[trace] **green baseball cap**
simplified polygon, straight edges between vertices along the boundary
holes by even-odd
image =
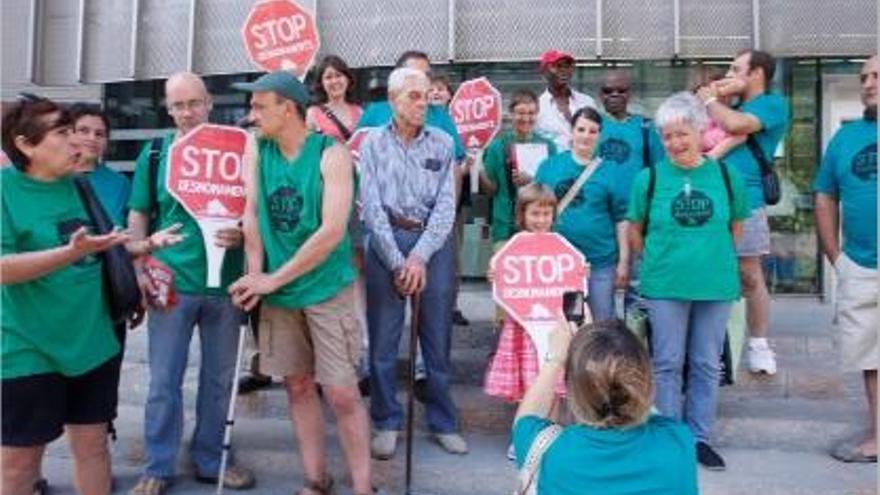
[[[248,83],[233,83],[232,87],[238,90],[250,92],[263,92],[270,91],[304,106],[308,106],[310,101],[308,91],[304,84],[295,76],[291,72],[283,70],[267,73],[252,82]]]

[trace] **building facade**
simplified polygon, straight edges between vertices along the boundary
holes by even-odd
[[[809,186],[825,143],[842,120],[859,115],[857,73],[861,59],[877,50],[877,1],[867,0],[301,0],[316,15],[321,37],[321,54],[337,53],[356,69],[358,93],[365,101],[382,85],[396,57],[408,48],[428,51],[438,68],[456,82],[486,75],[505,97],[518,88],[542,89],[536,61],[541,52],[551,47],[571,52],[579,61],[573,85],[594,97],[603,73],[610,67],[625,67],[634,74],[634,110],[650,115],[663,98],[683,88],[694,64],[726,64],[738,50],[756,47],[780,57],[774,88],[790,100],[793,125],[775,157],[784,179],[785,200],[772,210],[773,252],[766,262],[771,289],[778,293],[821,294],[827,285],[816,239]],[[113,118],[111,165],[129,171],[143,139],[154,137],[172,125],[162,105],[162,80],[175,71],[190,70],[204,75],[215,100],[213,121],[230,124],[246,113],[245,95],[229,91],[230,82],[254,79],[257,70],[246,57],[240,31],[253,0],[3,0],[2,5],[2,100],[8,101],[21,91],[35,92],[64,101],[103,101]],[[465,252],[466,274],[478,275],[488,250],[479,248],[487,236],[485,224],[486,201],[478,197],[473,202]]]

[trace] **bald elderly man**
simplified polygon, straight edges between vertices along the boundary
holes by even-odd
[[[224,259],[221,288],[206,288],[206,254],[198,224],[166,190],[164,183],[168,161],[168,151],[173,142],[207,120],[213,103],[201,78],[191,73],[178,73],[168,79],[165,86],[167,111],[175,123],[176,131],[146,145],[137,161],[130,204],[129,225],[135,238],[143,238],[151,231],[177,223],[182,225],[183,242],[155,253],[155,257],[173,273],[173,288],[177,295],[175,304],[165,306],[155,298],[148,298],[148,354],[150,381],[145,413],[144,450],[146,462],[142,477],[130,493],[134,495],[162,495],[173,481],[183,430],[183,404],[181,387],[194,328],[198,326],[201,355],[195,425],[190,451],[197,481],[215,483],[219,474],[223,432],[234,370],[241,313],[233,304],[227,292],[228,285],[243,273],[242,235],[239,229],[220,230],[215,239],[217,245],[228,248]],[[252,473],[234,464],[225,472],[224,485],[233,489],[251,488],[255,482]],[[138,266],[139,281],[145,294],[151,291],[142,266]]]

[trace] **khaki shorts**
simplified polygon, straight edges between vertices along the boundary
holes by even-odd
[[[842,253],[834,264],[838,277],[837,294],[838,323],[841,334],[841,350],[842,368],[846,371],[876,370],[880,359],[880,343],[877,338],[880,333],[880,316],[878,316],[878,293],[880,289],[877,270],[860,266]]]
[[[261,308],[259,333],[260,373],[272,376],[286,376],[313,375],[316,381],[322,385],[345,386],[356,386],[358,381],[357,368],[363,352],[362,333],[357,319],[354,283],[331,299],[305,308],[291,309],[266,304]]]

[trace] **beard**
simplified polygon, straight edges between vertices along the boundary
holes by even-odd
[[[863,116],[865,120],[872,121],[877,121],[877,105],[870,105],[865,108]]]

